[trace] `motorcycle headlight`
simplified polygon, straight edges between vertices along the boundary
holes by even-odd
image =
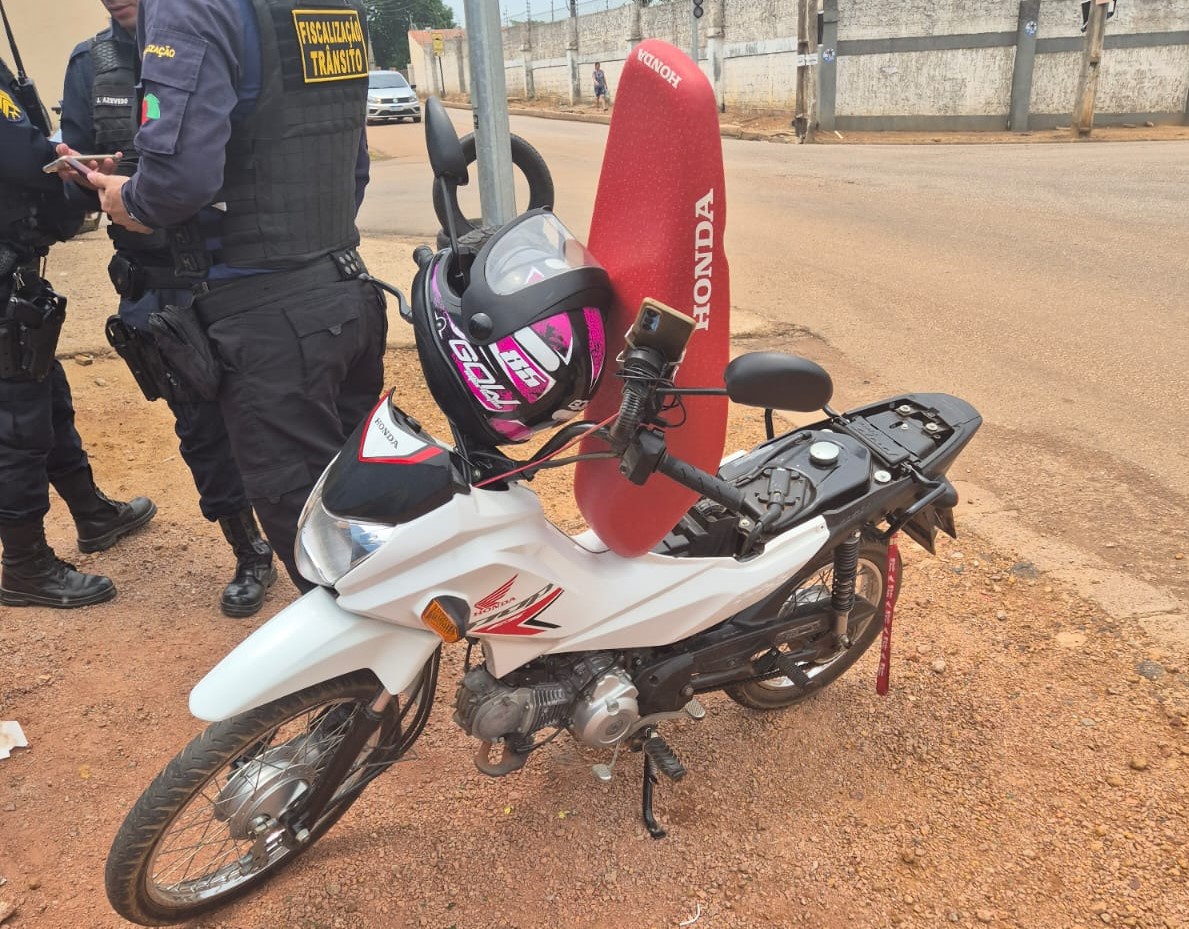
[[[298,523],[297,566],[301,574],[313,583],[331,587],[351,570],[374,553],[392,536],[396,526],[341,516],[328,512],[323,503],[323,487],[334,461],[322,475],[308,498]]]

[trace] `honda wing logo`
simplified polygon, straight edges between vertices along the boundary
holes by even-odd
[[[556,624],[547,623],[539,617],[564,593],[564,589],[552,584],[548,584],[528,597],[505,606],[510,601],[503,599],[512,586],[518,575],[476,604],[476,613],[482,612],[481,606],[485,605],[488,610],[503,606],[499,611],[483,619],[480,624],[470,628],[470,632],[491,635],[507,635],[528,636],[559,628]]]
[[[516,574],[509,580],[494,591],[477,602],[474,609],[476,615],[487,613],[499,607],[504,606],[513,600],[508,594],[518,577]]]

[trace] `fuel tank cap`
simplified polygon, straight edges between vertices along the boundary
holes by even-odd
[[[820,467],[832,467],[837,464],[841,450],[840,446],[830,441],[817,441],[809,447],[810,462]]]

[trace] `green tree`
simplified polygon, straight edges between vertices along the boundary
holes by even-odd
[[[416,29],[439,29],[456,28],[453,11],[441,0],[364,0],[367,11],[372,49],[378,68],[403,68],[411,61],[407,35],[408,31]]]

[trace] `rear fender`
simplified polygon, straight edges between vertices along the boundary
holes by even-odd
[[[331,592],[319,587],[288,606],[241,643],[199,682],[191,692],[189,704],[192,715],[210,722],[226,719],[297,691],[358,670],[370,669],[391,694],[406,690],[442,641],[433,633],[355,615],[340,608]]]

